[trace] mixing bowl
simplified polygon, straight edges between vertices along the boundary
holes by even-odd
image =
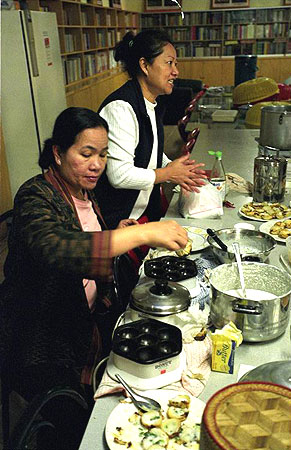
[[[232,242],[238,242],[240,246],[241,259],[245,261],[255,261],[264,262],[267,258],[272,250],[276,245],[274,238],[264,233],[258,231],[245,229],[227,228],[225,229],[217,230],[216,234],[229,249],[226,251],[222,250],[212,237],[208,236],[207,239],[211,247],[213,252],[221,263],[227,263],[235,261],[235,256],[232,247]]]

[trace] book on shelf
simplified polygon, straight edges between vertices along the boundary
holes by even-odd
[[[85,76],[87,77],[92,76],[97,73],[97,63],[95,54],[86,54],[84,59],[85,65]]]
[[[82,78],[81,67],[81,58],[79,57],[70,57],[65,60],[66,71],[66,75],[67,83],[65,84],[68,84],[72,82],[77,81]]]
[[[87,32],[83,32],[83,41],[84,49],[86,50],[90,49],[90,34]]]

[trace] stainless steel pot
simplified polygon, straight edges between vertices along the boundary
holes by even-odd
[[[291,149],[291,106],[274,106],[267,106],[262,108],[261,113],[261,121],[259,143],[263,146],[271,147],[283,150],[287,150]]]
[[[222,263],[229,263],[235,261],[235,256],[232,247],[232,242],[238,242],[240,246],[241,260],[257,261],[264,262],[276,245],[276,241],[270,235],[253,230],[242,229],[224,228],[226,229],[217,230],[216,234],[227,247],[227,251],[222,250],[210,235],[207,239],[213,252]]]
[[[257,342],[271,340],[281,335],[287,327],[290,310],[291,278],[285,271],[271,265],[254,262],[243,262],[242,264],[247,294],[247,298],[245,299],[231,291],[240,289],[240,284],[238,272],[236,264],[224,264],[217,267],[211,271],[210,279],[211,291],[210,319],[217,328],[221,328],[230,321],[233,321],[240,330],[242,330],[244,340]]]
[[[291,360],[284,361],[278,361],[266,363],[259,366],[253,369],[242,376],[239,380],[239,382],[250,381],[262,381],[269,382],[285,386],[291,389]]]
[[[187,288],[178,283],[165,280],[154,280],[146,277],[145,280],[137,285],[132,292],[130,304],[130,307],[136,310],[151,316],[163,317],[185,311],[190,305],[190,294]]]

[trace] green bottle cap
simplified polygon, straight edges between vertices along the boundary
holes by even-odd
[[[221,159],[222,155],[222,151],[218,150],[220,151],[215,151],[211,150],[207,152],[210,154],[208,155],[215,155],[216,157]]]

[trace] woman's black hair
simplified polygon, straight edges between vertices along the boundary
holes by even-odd
[[[42,169],[47,169],[51,165],[55,163],[53,152],[53,147],[54,145],[58,146],[59,152],[64,153],[74,144],[79,133],[86,129],[102,127],[108,132],[108,123],[98,114],[90,109],[78,107],[69,107],[60,113],[56,120],[54,125],[52,137],[46,140],[44,143],[43,149],[39,158],[39,164]]]
[[[140,58],[144,57],[150,65],[153,61],[153,60],[163,52],[163,47],[169,43],[173,45],[172,41],[166,32],[162,30],[145,30],[135,35],[131,31],[125,34],[122,40],[118,42],[115,48],[115,55],[114,55],[116,62],[121,61],[124,70],[127,71],[131,78],[136,78],[141,71],[139,63]]]

